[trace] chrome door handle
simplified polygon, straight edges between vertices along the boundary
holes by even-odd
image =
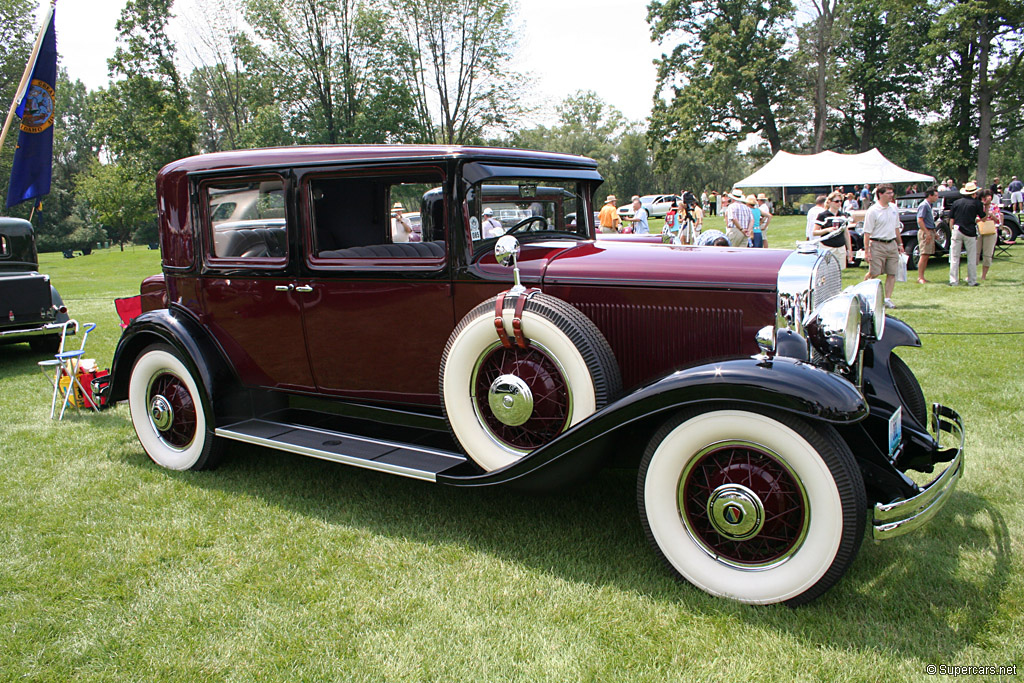
[[[286,292],[290,291],[294,289],[294,285],[289,284],[287,285],[279,285],[275,286],[275,290],[281,292]]]
[[[308,293],[313,291],[313,287],[309,285],[301,285],[295,287],[295,291],[298,292]]]

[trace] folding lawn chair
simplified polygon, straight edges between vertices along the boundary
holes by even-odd
[[[141,294],[133,297],[118,298],[114,299],[115,308],[121,320],[120,327],[124,330],[132,320],[140,315],[142,311],[141,302]]]
[[[59,415],[58,420],[62,420],[68,404],[74,405],[75,409],[80,409],[80,403],[87,403],[98,413],[98,409],[94,403],[86,400],[89,395],[81,383],[79,376],[79,370],[85,347],[89,334],[96,327],[96,323],[85,323],[80,349],[64,351],[67,327],[73,325],[76,331],[79,329],[79,322],[70,319],[63,327],[59,348],[53,360],[40,361],[38,364],[45,374],[49,368],[54,368],[53,385],[53,392],[51,400],[51,420],[54,416],[58,393],[62,398],[62,408]],[[76,390],[82,398],[80,402],[74,398]],[[66,375],[67,379],[66,387],[62,381]]]

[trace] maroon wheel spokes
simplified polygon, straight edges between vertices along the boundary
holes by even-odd
[[[548,443],[565,429],[571,414],[571,395],[562,370],[549,354],[537,343],[530,341],[525,349],[514,345],[508,349],[498,344],[483,353],[475,370],[472,390],[478,415],[490,433],[502,444],[518,451],[529,451]]]
[[[809,508],[806,494],[797,478],[779,455],[759,445],[747,442],[730,442],[711,445],[696,456],[681,477],[678,490],[678,503],[681,516],[690,534],[715,558],[737,567],[755,569],[775,565],[792,555],[803,541],[809,523]]]
[[[196,408],[188,388],[181,379],[171,373],[161,373],[151,380],[147,394],[147,404],[151,423],[162,440],[172,447],[182,449],[190,445],[195,438],[197,427]]]

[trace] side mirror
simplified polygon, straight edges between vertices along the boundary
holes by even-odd
[[[515,268],[516,266],[520,251],[520,244],[514,235],[504,235],[499,238],[495,244],[494,251],[496,261],[501,265]]]
[[[520,282],[520,275],[517,263],[520,251],[520,245],[517,238],[512,235],[502,235],[495,244],[494,252],[497,263],[504,266],[513,268],[514,285],[508,292],[518,294],[526,290]]]

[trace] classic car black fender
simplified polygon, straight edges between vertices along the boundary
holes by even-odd
[[[127,400],[130,376],[136,360],[145,348],[155,343],[166,343],[177,351],[188,369],[206,390],[202,392],[204,404],[212,400],[213,404],[203,406],[220,421],[230,419],[237,411],[230,408],[238,394],[239,382],[219,347],[206,330],[188,311],[173,305],[168,308],[150,311],[137,316],[123,332],[114,354],[109,387],[109,402]]]
[[[860,421],[867,415],[868,407],[857,387],[842,377],[794,359],[778,357],[771,360],[752,357],[704,364],[683,369],[630,393],[593,414],[545,445],[504,468],[487,473],[461,476],[438,474],[437,482],[460,486],[482,486],[514,482],[528,488],[545,489],[564,486],[566,481],[582,478],[601,467],[612,445],[622,445],[624,437],[639,455],[651,435],[671,414],[687,406],[715,403],[756,409],[766,407],[796,414],[811,420],[843,425]]]

